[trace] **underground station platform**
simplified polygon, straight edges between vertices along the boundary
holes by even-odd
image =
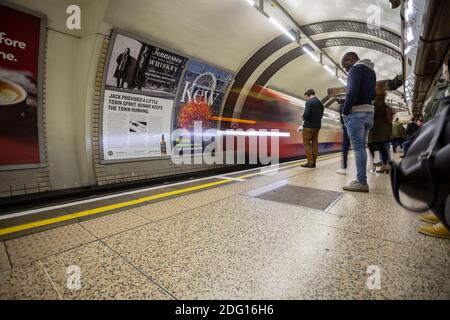
[[[308,307],[315,316],[338,315],[377,318],[392,316],[379,306],[394,305],[418,317],[440,317],[450,297],[450,1],[436,0],[55,0],[0,0],[0,310],[19,319],[23,312],[63,318],[69,314],[86,318],[88,305],[126,318],[143,307],[143,316],[152,319],[285,319],[306,317]]]
[[[417,232],[420,222],[418,216],[403,209],[392,198],[388,175],[369,174],[369,182],[373,186],[370,194],[342,192],[346,177],[334,174],[341,160],[337,154],[320,157],[316,170],[301,168],[302,161],[283,164],[278,168],[257,169],[142,191],[138,190],[104,200],[74,204],[69,203],[58,208],[48,208],[21,216],[1,217],[0,224],[1,248],[1,299],[309,299],[448,299],[450,293],[449,240],[426,237]],[[77,271],[81,274],[80,289],[67,288],[67,276]],[[379,272],[379,283],[369,281],[374,272]]]

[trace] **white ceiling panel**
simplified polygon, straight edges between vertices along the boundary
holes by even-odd
[[[327,94],[327,89],[333,87],[341,87],[344,85],[336,79],[338,78],[331,75],[319,64],[314,61],[307,55],[303,55],[289,63],[283,68],[269,81],[267,85],[282,90],[295,96],[303,98],[303,94],[309,89],[314,89],[319,98],[324,98]]]
[[[365,22],[369,22],[374,25],[374,21],[379,21],[380,25],[395,32],[400,33],[401,29],[400,12],[400,8],[395,9],[391,9],[388,0],[299,0],[279,0],[279,3],[294,17],[298,24],[302,25],[324,21],[333,20],[355,20]]]
[[[229,0],[223,1],[201,0],[132,0],[111,0],[104,19],[108,24],[140,35],[187,54],[191,55],[235,72],[239,70],[248,58],[261,47],[280,34],[279,30],[274,27],[266,18],[244,0]]]

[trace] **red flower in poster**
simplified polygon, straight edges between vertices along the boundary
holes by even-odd
[[[213,114],[213,111],[210,105],[203,99],[198,98],[192,100],[186,104],[182,106],[179,114],[178,121],[180,127],[184,129],[192,129],[194,126],[194,122],[198,121],[202,121],[203,128],[210,128],[210,118]]]

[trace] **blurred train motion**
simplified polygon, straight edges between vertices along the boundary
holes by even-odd
[[[303,144],[302,131],[298,129],[301,123],[305,105],[305,101],[272,89],[261,87],[253,87],[240,112],[235,113],[235,118],[240,119],[236,121],[234,119],[224,122],[222,118],[222,130],[227,129],[241,129],[244,131],[251,129],[257,131],[266,129],[270,138],[271,130],[279,129],[279,153],[280,161],[290,159],[306,156]],[[339,114],[326,108],[322,122],[322,127],[319,137],[319,154],[341,151],[342,146],[342,127]],[[259,143],[265,132],[257,132]],[[247,140],[246,147],[246,154],[248,159],[249,153],[249,145]]]

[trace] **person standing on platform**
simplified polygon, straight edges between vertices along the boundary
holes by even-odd
[[[373,104],[376,94],[376,75],[374,71],[374,64],[368,59],[361,60],[355,52],[348,52],[343,57],[341,62],[343,67],[348,71],[347,95],[342,111],[344,121],[355,155],[355,159],[357,171],[357,179],[342,188],[346,191],[363,192],[369,192],[369,186],[367,182],[367,160],[366,143],[369,132],[373,125],[375,108]]]
[[[405,140],[405,130],[402,124],[400,123],[399,118],[396,118],[394,124],[393,122],[392,131],[392,140],[393,152],[396,153],[397,151],[397,147],[400,146],[400,148]]]
[[[319,145],[318,140],[319,134],[321,127],[321,123],[324,113],[324,107],[322,103],[315,95],[315,91],[311,89],[305,92],[306,103],[304,112],[303,117],[303,141],[307,158],[308,163],[301,166],[307,168],[315,168],[318,155],[318,149]]]
[[[377,94],[374,103],[375,108],[374,119],[374,124],[369,134],[368,141],[369,150],[373,160],[375,151],[379,151],[382,164],[381,168],[379,170],[373,169],[378,173],[390,173],[390,168],[388,163],[390,160],[389,151],[386,147],[386,142],[391,141],[392,127],[392,119],[389,119],[388,115],[392,113],[392,109],[385,103],[386,93],[385,88],[381,87],[377,87],[376,94]]]
[[[340,117],[343,130],[342,151],[342,156],[341,167],[335,172],[338,174],[345,175],[347,174],[348,162],[348,155],[350,148],[351,145],[347,130],[345,126],[342,114],[342,110],[345,100],[341,99],[338,102],[340,106],[339,111],[340,109]]]

